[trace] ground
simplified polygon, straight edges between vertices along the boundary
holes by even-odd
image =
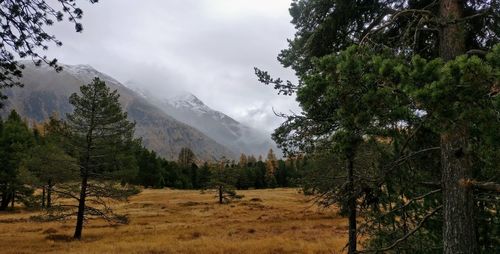
[[[147,189],[130,199],[128,203],[115,204],[115,210],[130,217],[130,224],[113,227],[101,220],[90,220],[84,227],[82,241],[71,241],[75,221],[59,222],[33,222],[29,218],[38,213],[19,210],[15,212],[0,213],[0,253],[148,253],[152,254],[167,253],[324,253],[340,253],[347,240],[347,221],[337,215],[336,209],[321,209],[311,203],[309,199],[294,189],[250,190],[237,192],[245,196],[242,200],[222,205],[217,204],[214,193],[202,193],[198,191],[174,190],[151,190]]]

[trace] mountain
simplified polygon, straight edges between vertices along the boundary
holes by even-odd
[[[111,77],[87,65],[63,65],[63,71],[56,73],[53,68],[46,66],[35,67],[32,62],[23,62],[25,67],[21,81],[24,85],[24,88],[17,87],[6,90],[5,93],[8,97],[4,108],[0,110],[0,115],[5,116],[13,108],[24,117],[36,121],[42,121],[48,118],[51,114],[56,113],[63,118],[67,113],[72,111],[72,107],[67,100],[73,92],[79,92],[79,87],[89,83],[95,77],[102,79],[112,90],[117,89],[120,95],[120,103],[127,112],[130,119],[136,122],[136,136],[141,137],[145,146],[168,159],[176,159],[181,148],[188,147],[193,151],[199,160],[215,160],[223,156],[235,158],[235,154],[229,149],[210,138],[198,130],[173,118],[143,97]]]
[[[161,109],[167,114],[184,123],[194,127],[201,131],[208,136],[235,152],[240,153],[259,155],[265,155],[271,147],[276,151],[276,146],[269,135],[244,125],[221,112],[210,108],[194,95],[186,92],[169,97],[159,95],[143,88],[144,87],[135,82],[127,82],[125,85],[135,90],[146,99]]]

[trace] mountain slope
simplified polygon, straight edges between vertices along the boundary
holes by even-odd
[[[276,150],[275,144],[270,138],[270,136],[242,124],[221,112],[212,109],[206,105],[194,95],[189,93],[185,93],[172,97],[168,97],[155,94],[147,90],[139,88],[140,86],[134,83],[126,83],[127,86],[135,90],[149,101],[161,109],[167,114],[182,122],[194,127],[198,129],[208,136],[235,152],[240,153],[259,155],[265,155],[271,147]]]
[[[48,66],[35,67],[31,62],[25,62],[26,67],[21,81],[25,86],[21,88],[14,88],[7,90],[6,94],[9,98],[0,113],[5,116],[11,109],[15,109],[24,117],[38,121],[42,121],[48,118],[51,114],[56,113],[64,117],[66,113],[71,112],[72,108],[68,101],[70,94],[79,91],[79,87],[90,82],[95,77],[102,78],[111,89],[117,89],[120,95],[120,102],[129,115],[130,120],[136,121],[136,136],[142,137],[144,145],[168,159],[176,159],[181,147],[190,147],[200,160],[211,160],[218,159],[222,156],[234,157],[233,153],[227,148],[192,127],[180,122],[173,118],[132,90],[124,86],[111,77],[98,71],[87,65],[64,65],[64,70],[58,74]]]

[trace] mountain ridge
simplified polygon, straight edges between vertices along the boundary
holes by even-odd
[[[22,116],[37,121],[43,121],[56,112],[62,117],[73,110],[68,100],[71,94],[79,91],[80,86],[90,83],[94,77],[99,77],[113,90],[118,90],[121,105],[128,113],[130,119],[136,122],[136,136],[141,137],[145,146],[150,149],[156,151],[159,155],[171,160],[176,159],[181,148],[186,147],[191,148],[199,160],[217,160],[223,156],[235,159],[236,154],[226,147],[194,128],[173,118],[132,90],[110,76],[97,70],[89,65],[71,65],[61,64],[63,70],[57,74],[52,67],[45,65],[37,67],[31,62],[22,62],[25,66],[23,77],[19,80],[26,86],[5,89],[5,93],[8,97],[4,107],[0,111],[0,115],[5,116],[13,108]]]
[[[258,155],[265,155],[270,148],[277,150],[276,146],[270,138],[270,136],[258,131],[239,122],[220,111],[212,109],[192,93],[187,92],[179,93],[173,96],[162,96],[143,88],[135,82],[126,82],[125,85],[138,93],[169,115],[182,122],[198,129],[208,136],[227,147],[233,151],[239,153]]]

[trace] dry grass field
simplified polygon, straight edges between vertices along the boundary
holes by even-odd
[[[146,190],[131,198],[129,202],[116,204],[115,208],[118,212],[129,215],[130,223],[126,225],[112,226],[101,220],[91,220],[85,225],[82,241],[71,241],[75,221],[61,222],[34,222],[29,219],[35,212],[20,211],[0,214],[0,253],[148,253],[152,254],[169,253],[340,253],[346,242],[347,230],[347,220],[339,217],[333,209],[320,209],[309,203],[307,198],[294,189],[275,189],[273,190],[250,190],[237,192],[245,196],[242,200],[224,205],[217,204],[213,193],[202,194],[198,191],[174,190]]]

